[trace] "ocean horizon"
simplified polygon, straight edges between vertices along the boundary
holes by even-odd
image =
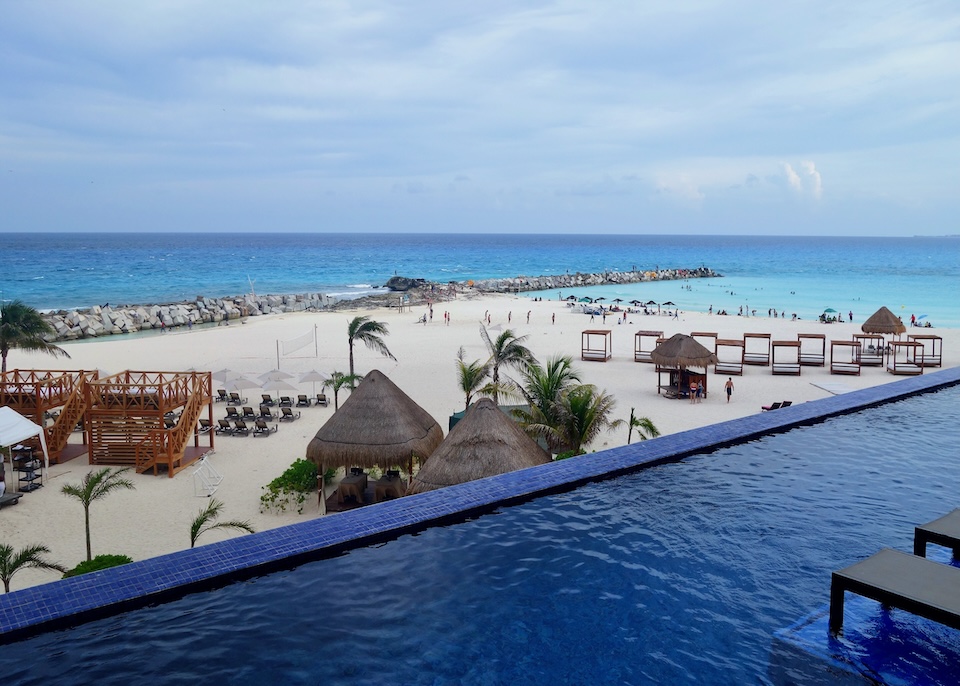
[[[839,237],[492,234],[157,233],[0,233],[0,299],[18,299],[41,310],[80,309],[108,303],[115,306],[189,301],[199,297],[228,297],[245,293],[282,294],[317,292],[348,298],[372,293],[395,275],[441,282],[596,272],[708,267],[723,275],[719,278],[593,287],[590,295],[676,302],[681,310],[737,312],[740,307],[764,317],[771,309],[810,320],[829,307],[861,321],[883,304],[908,321],[912,314],[939,327],[960,328],[960,310],[955,301],[956,284],[960,281],[960,236],[881,238]]]

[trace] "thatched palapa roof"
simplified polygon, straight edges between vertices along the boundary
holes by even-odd
[[[716,355],[690,336],[678,333],[656,347],[651,353],[652,360],[658,365],[665,367],[674,367],[685,368],[692,367],[705,368],[711,364],[716,364],[718,360]]]
[[[483,398],[473,404],[436,451],[429,458],[412,481],[408,493],[423,492],[551,462],[550,456],[530,438],[488,398]]]
[[[349,397],[317,433],[307,447],[306,457],[323,468],[335,467],[378,467],[406,466],[414,456],[421,460],[429,456],[443,440],[443,430],[432,417],[378,370],[371,370]]]
[[[900,319],[886,307],[884,306],[872,315],[862,324],[861,329],[864,333],[887,334],[903,334],[907,329]]]

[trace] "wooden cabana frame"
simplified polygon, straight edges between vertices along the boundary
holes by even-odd
[[[160,465],[165,465],[171,479],[175,473],[214,448],[214,431],[206,432],[210,447],[202,448],[197,425],[205,407],[208,420],[213,422],[212,374],[208,372],[164,372],[127,370],[86,384],[87,428],[90,464],[129,466],[141,473],[152,468],[155,475]],[[165,417],[178,416],[173,428],[165,428]],[[193,447],[188,446],[192,437]]]
[[[689,335],[696,340],[707,349],[716,353],[716,343],[719,335],[715,332],[693,332]]]
[[[837,340],[831,340],[830,355],[830,374],[853,375],[859,376],[861,372],[861,349],[862,345],[859,341]]]
[[[99,371],[73,370],[17,370],[4,372],[0,378],[0,406],[9,406],[43,428],[50,461],[55,464],[76,457],[87,449],[67,448],[68,439],[79,422],[84,421],[85,411],[83,388],[88,380],[96,380]],[[87,442],[85,433],[83,443]]]
[[[922,365],[925,367],[940,367],[942,364],[942,336],[931,334],[907,334],[907,340],[919,343],[923,346]]]
[[[717,339],[715,349],[718,361],[715,365],[714,370],[716,374],[736,375],[742,376],[743,372],[744,342],[739,339]],[[725,356],[720,353],[725,349],[734,349],[735,353]]]
[[[826,337],[824,334],[810,333],[800,333],[796,335],[800,345],[800,355],[799,353],[800,364],[804,366],[817,366],[821,367],[825,366],[826,350]]]
[[[642,330],[636,332],[634,338],[634,358],[635,362],[648,363],[653,363],[651,353],[663,339],[663,331],[652,331]],[[648,350],[644,345],[644,339],[653,338],[653,345]]]
[[[582,343],[581,360],[586,361],[600,361],[605,362],[612,358],[612,330],[593,329],[582,331]]]
[[[769,366],[771,359],[771,341],[772,337],[770,333],[743,333],[744,351],[743,360],[744,364],[762,366]]]
[[[912,341],[890,341],[891,351],[887,363],[887,371],[895,375],[922,375],[923,369],[924,345],[918,342]]]
[[[773,375],[790,375],[801,376],[801,364],[800,360],[801,346],[800,341],[786,340],[774,340],[772,343],[772,359],[771,370]]]
[[[885,339],[882,334],[854,334],[852,340],[861,344],[859,361],[862,366],[883,366],[884,362],[884,353],[886,346]]]
[[[708,387],[707,373],[694,371],[690,368],[657,367],[658,379],[658,394],[662,393],[669,399],[689,399],[689,388],[691,383],[703,383],[703,399],[707,399]],[[663,386],[661,373],[669,373],[668,384]]]

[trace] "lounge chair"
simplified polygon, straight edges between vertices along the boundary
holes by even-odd
[[[786,408],[792,405],[792,401],[783,401],[781,405],[781,409]]]
[[[309,399],[307,395],[301,393],[298,397],[296,404],[297,407],[309,407],[311,404]]]
[[[328,401],[324,393],[318,393],[316,396],[316,405],[328,406]]]
[[[201,434],[207,433],[212,429],[212,425],[210,420],[205,418],[199,418],[199,426],[196,433]]]
[[[293,421],[301,417],[301,413],[299,412],[294,413],[292,409],[287,407],[281,408],[282,413],[279,419],[282,421]]]
[[[229,395],[229,400],[227,401],[230,405],[239,406],[248,400],[245,398],[240,396],[238,392],[231,392]]]
[[[229,395],[225,389],[218,389],[217,394],[213,401],[220,402],[227,402],[229,399]]]
[[[291,408],[293,407],[293,403],[292,399],[288,396],[282,396],[279,401],[279,405],[281,408],[286,407]]]
[[[236,407],[231,406],[226,408],[226,416],[227,420],[240,418],[240,415]]]
[[[255,420],[258,415],[254,411],[252,407],[248,406],[244,406],[242,409],[242,415],[241,415],[244,420]]]
[[[270,433],[278,431],[278,427],[275,426],[271,428],[264,419],[257,419],[255,422],[255,427],[253,431],[253,436],[268,436]]]
[[[177,423],[177,418],[173,416],[164,416],[164,428],[169,430],[175,428]]]
[[[234,435],[241,435],[245,436],[250,434],[250,429],[243,419],[236,419],[234,422]]]
[[[775,402],[770,405],[766,406],[762,406],[762,411],[771,411],[782,408],[783,402]]]
[[[276,400],[275,402],[270,394],[262,394],[262,398],[261,405],[267,405],[272,406],[276,405]]]
[[[226,434],[233,434],[235,430],[231,425],[227,419],[218,419],[218,425],[215,431],[215,433],[219,435]]]
[[[276,420],[277,416],[273,414],[270,407],[261,404],[260,409],[260,418],[264,420],[271,421]]]

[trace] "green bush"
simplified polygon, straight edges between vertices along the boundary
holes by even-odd
[[[131,558],[125,555],[116,555],[102,554],[96,556],[92,560],[82,562],[72,569],[66,572],[63,578],[67,578],[122,565],[133,562]]]
[[[298,459],[282,474],[263,488],[264,492],[261,496],[260,512],[271,510],[277,513],[286,511],[287,507],[296,504],[298,513],[302,513],[307,493],[317,492],[318,468],[314,463],[304,459]],[[324,478],[332,476],[334,470],[328,470]]]

